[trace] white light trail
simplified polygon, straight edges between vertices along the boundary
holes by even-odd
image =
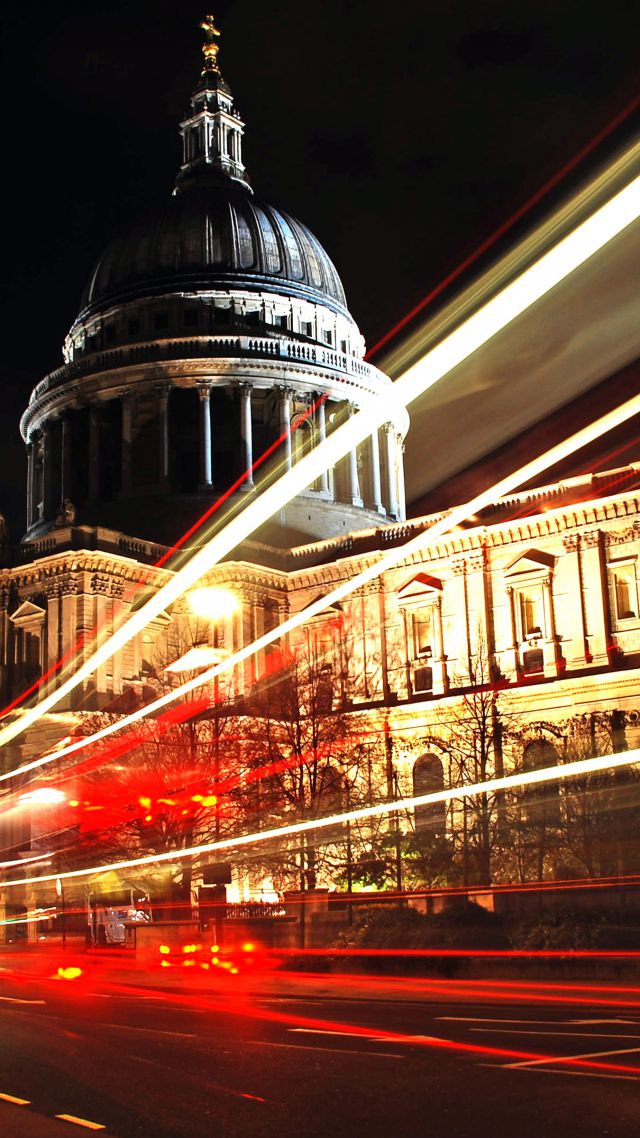
[[[52,853],[47,853],[19,858],[0,862],[0,869],[10,868],[15,866],[38,862],[42,862],[51,863]]]
[[[124,646],[156,616],[202,578],[213,566],[298,493],[390,418],[388,401],[379,399],[350,418],[272,485],[264,490],[203,547],[152,597],[119,628],[54,691],[13,721],[0,728],[0,746],[18,736],[65,697]],[[472,316],[457,328],[394,383],[392,404],[405,406],[434,384],[523,312],[640,216],[640,181],[637,177]]]
[[[425,550],[431,542],[497,498],[512,491],[547,468],[640,412],[640,395],[627,402],[519,469],[462,506],[457,507],[427,529],[418,533],[406,543],[391,549],[360,572],[344,581],[299,612],[288,618],[273,629],[195,677],[117,721],[107,725],[96,732],[46,754],[12,771],[0,775],[0,783],[80,751],[123,730],[148,716],[156,714],[175,701],[206,685],[220,674],[231,669],[335,603],[414,553]]]
[[[464,786],[360,808],[321,818],[291,824],[186,848],[75,870],[3,882],[3,890],[13,887],[54,881],[58,878],[68,880],[163,863],[266,842],[364,819],[398,813],[424,805],[473,797],[543,783],[566,780],[606,770],[618,769],[640,762],[640,749],[591,758],[488,780]]]
[[[224,655],[221,649],[206,645],[198,645],[190,649],[178,659],[165,666],[164,671],[170,673],[181,673],[201,669],[221,661]]]

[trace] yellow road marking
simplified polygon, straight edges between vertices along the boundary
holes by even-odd
[[[91,1130],[97,1130],[106,1129],[106,1127],[102,1124],[97,1123],[75,1116],[68,1114],[58,1114],[55,1117],[61,1120],[67,1121]]]

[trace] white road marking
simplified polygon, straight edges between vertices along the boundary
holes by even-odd
[[[591,1053],[574,1054],[567,1056],[547,1056],[543,1058],[504,1065],[509,1068],[521,1068],[537,1066],[542,1064],[553,1065],[584,1059],[599,1058],[636,1053],[640,1052],[640,1046],[635,1048],[621,1049]],[[638,1070],[638,1078],[640,1078],[640,1067]]]
[[[621,1033],[604,1033],[561,1031],[540,1031],[528,1030],[506,1029],[501,1032],[496,1028],[476,1028],[469,1029],[473,1032],[478,1033],[494,1033],[506,1034],[542,1036],[554,1038],[568,1036],[584,1038],[604,1038],[633,1040],[640,1039],[640,1035],[633,1035]]]
[[[107,1129],[105,1125],[101,1124],[69,1114],[58,1114],[54,1116],[61,1120],[69,1122],[91,1130],[100,1130]]]
[[[609,1080],[638,1081],[638,1078],[632,1075],[617,1075],[601,1072],[588,1072],[568,1070],[559,1071],[551,1068],[546,1068],[538,1067],[534,1069],[528,1068],[523,1068],[521,1073],[548,1074],[563,1077],[567,1076],[572,1077],[605,1079]],[[479,1066],[495,1069],[505,1069],[504,1065],[498,1064],[480,1063]]]
[[[288,1031],[309,1034],[314,1034],[350,1037],[377,1043],[393,1042],[398,1043],[425,1042],[432,1042],[441,1043],[442,1039],[438,1037],[424,1035],[420,1034],[414,1035],[402,1035],[396,1034],[390,1039],[374,1035],[370,1036],[362,1032],[354,1032],[334,1030],[316,1029],[312,1029],[300,1027],[287,1029]]]
[[[8,1094],[4,1093],[0,1093],[0,1099],[7,1102],[17,1105],[29,1105],[31,1100],[27,1100]]]
[[[640,1020],[567,1020],[566,1023],[586,1024],[584,1025],[591,1023],[595,1025],[599,1023],[605,1024],[606,1023],[629,1023],[638,1026]]]
[[[334,1054],[342,1056],[366,1056],[370,1058],[387,1058],[399,1060],[404,1060],[406,1056],[393,1053],[385,1053],[377,1051],[365,1051],[350,1049],[341,1049],[324,1047],[308,1044],[302,1046],[299,1044],[291,1044],[282,1042],[253,1040],[255,1041],[245,1041],[250,1045],[290,1049],[309,1051],[317,1051]]]
[[[16,1004],[31,1005],[45,1005],[46,1001],[43,999],[25,999],[13,997],[0,996],[0,1001]]]
[[[546,1025],[551,1027],[558,1025],[607,1025],[616,1024],[637,1026],[640,1021],[620,1018],[610,1019],[578,1019],[556,1020],[524,1019],[513,1019],[498,1017],[473,1017],[451,1016],[434,1017],[437,1021],[475,1023],[519,1024]]]
[[[193,1033],[189,1034],[139,1026],[120,1024],[100,1023],[98,1026],[123,1030],[148,1033],[167,1036],[190,1039],[201,1038]]]

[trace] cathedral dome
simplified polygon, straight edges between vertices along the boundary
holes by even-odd
[[[247,185],[227,177],[201,179],[179,191],[160,209],[108,246],[93,271],[82,300],[83,314],[154,294],[228,288],[278,292],[346,311],[344,291],[338,273],[323,247],[306,226],[284,212],[257,200]]]
[[[64,363],[36,385],[20,424],[28,449],[28,541],[77,523],[122,534],[123,550],[139,539],[171,545],[219,502],[238,510],[279,472],[291,469],[357,410],[383,399],[391,415],[380,438],[378,431],[302,489],[255,533],[261,547],[288,549],[306,542],[378,525],[404,516],[401,447],[409,423],[404,409],[394,407],[390,379],[364,360],[364,339],[347,308],[340,277],[323,247],[303,223],[254,197],[242,155],[243,123],[217,62],[219,32],[211,15],[202,20],[204,65],[181,125],[182,157],[173,195],[152,209],[109,245],[96,264],[63,347]]]

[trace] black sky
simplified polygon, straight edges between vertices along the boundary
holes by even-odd
[[[351,310],[370,344],[378,338],[633,98],[640,94],[638,51],[640,7],[624,0],[589,5],[568,0],[393,0],[309,0],[216,0],[212,9],[223,30],[220,64],[246,123],[245,160],[258,195],[300,217],[320,238],[340,270]],[[69,0],[59,7],[37,2],[4,9],[2,43],[4,189],[1,287],[3,412],[0,500],[17,538],[22,520],[23,455],[16,424],[33,384],[59,363],[62,338],[74,317],[86,278],[102,247],[135,215],[171,192],[179,158],[178,125],[199,71],[199,22],[206,1],[128,0],[94,3]]]

